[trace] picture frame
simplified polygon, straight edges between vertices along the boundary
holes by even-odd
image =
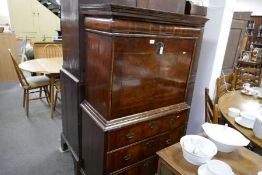
[[[254,48],[252,52],[252,59],[251,57],[252,61],[257,61],[257,56],[259,51],[258,48]]]
[[[254,50],[258,51],[257,52],[256,56],[256,60],[258,60],[258,61],[262,59],[262,48],[255,48]]]
[[[241,54],[241,59],[244,61],[250,61],[251,59],[251,52],[249,51],[242,51]]]

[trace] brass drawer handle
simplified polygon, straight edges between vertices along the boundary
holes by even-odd
[[[173,118],[169,120],[169,125],[171,126],[175,124],[176,123],[175,118],[174,120]]]
[[[171,145],[172,144],[172,140],[170,139],[168,139],[164,142],[168,145]]]
[[[154,121],[150,121],[148,124],[148,125],[151,129],[155,128],[156,124],[156,122]]]
[[[129,139],[132,139],[134,137],[134,133],[130,131],[129,131],[127,135],[126,133],[126,137]]]
[[[131,159],[131,154],[128,154],[124,156],[123,159],[123,160],[127,161]]]

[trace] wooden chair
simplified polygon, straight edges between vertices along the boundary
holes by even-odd
[[[216,84],[216,96],[215,103],[218,103],[219,98],[227,92],[233,90],[235,86],[234,83],[233,78],[234,80],[234,75],[232,74],[228,74],[230,75],[221,75],[218,79],[217,77]]]
[[[55,90],[56,88],[55,100],[54,107],[56,107],[57,100],[59,100],[61,103],[61,84],[59,79],[58,78],[55,82]]]
[[[218,122],[218,106],[217,104],[213,104],[213,103],[209,95],[209,89],[207,88],[205,88],[205,122],[207,122],[217,124]]]
[[[239,68],[235,67],[234,70],[234,77],[235,89],[243,89],[243,85],[244,83],[248,83],[252,86],[255,87],[259,87],[261,82],[261,69],[253,68],[249,67],[243,68]]]
[[[56,44],[48,44],[43,48],[46,58],[49,58],[62,57],[62,51],[60,47]]]
[[[50,80],[48,77],[44,76],[39,76],[25,77],[23,73],[20,68],[19,68],[17,63],[12,54],[11,50],[9,49],[10,56],[11,58],[16,72],[20,83],[23,89],[24,89],[23,100],[23,106],[26,110],[26,114],[28,117],[29,105],[29,100],[33,100],[45,98],[49,104],[48,91],[48,87],[50,84]],[[44,97],[41,97],[29,99],[29,96],[31,93],[42,92],[42,90],[44,91],[45,95]],[[36,89],[41,89],[38,91],[36,91]]]

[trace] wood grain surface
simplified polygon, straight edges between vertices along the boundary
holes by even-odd
[[[262,148],[262,139],[257,138],[254,134],[252,130],[241,126],[235,122],[234,118],[230,117],[228,114],[228,108],[232,107],[237,108],[243,111],[255,112],[260,108],[262,100],[260,99],[255,98],[255,97],[242,94],[241,91],[232,91],[225,94],[219,98],[218,105],[221,112],[223,116],[229,124],[239,131],[246,137],[255,145],[261,148]]]
[[[12,80],[18,80],[17,73],[16,75],[15,69],[8,51],[8,49],[11,49],[15,59],[16,59],[17,63],[21,62],[19,61],[18,60],[18,53],[16,47],[16,39],[14,34],[8,33],[0,33],[0,82],[4,82]]]
[[[223,161],[227,163],[232,169],[235,174],[236,175],[256,175],[257,173],[258,172],[262,170],[262,157],[259,155],[243,147],[239,147],[234,151],[230,153],[226,153],[218,152],[216,156],[212,159],[215,159]],[[177,143],[158,152],[156,153],[159,157],[160,165],[166,167],[176,174],[185,175],[195,175],[197,174],[198,166],[191,164],[185,160],[182,153],[182,149],[179,143]],[[158,167],[158,175],[164,175],[161,171],[161,167]]]

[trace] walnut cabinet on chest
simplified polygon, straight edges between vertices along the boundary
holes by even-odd
[[[206,19],[201,17],[183,15],[115,5],[84,5],[80,7],[83,15],[83,38],[85,66],[85,91],[84,100],[81,104],[82,117],[81,122],[82,129],[81,136],[82,153],[81,157],[82,163],[80,167],[82,174],[91,175],[119,174],[124,175],[153,175],[156,171],[157,166],[155,152],[161,149],[179,141],[180,137],[184,135],[187,123],[187,114],[189,107],[185,102],[187,83],[197,41]]]

